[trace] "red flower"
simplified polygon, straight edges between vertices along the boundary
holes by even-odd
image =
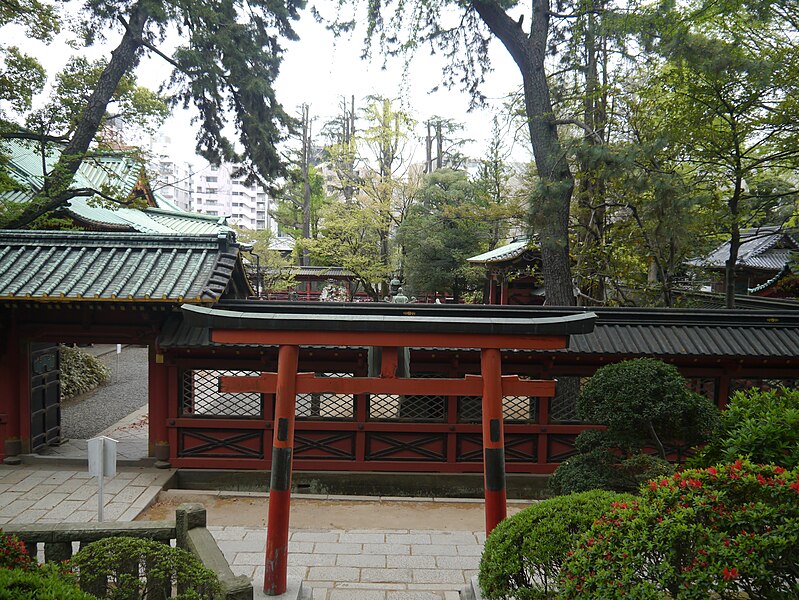
[[[724,580],[730,580],[735,578],[738,576],[738,572],[737,568],[734,567],[731,569],[726,568],[728,567],[724,567],[723,572],[723,576]]]

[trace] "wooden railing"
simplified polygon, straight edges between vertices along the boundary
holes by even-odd
[[[73,543],[78,542],[81,546],[108,537],[124,536],[157,540],[168,544],[175,539],[177,546],[191,552],[208,568],[215,572],[220,582],[223,600],[253,600],[253,585],[245,575],[234,575],[211,533],[206,529],[206,509],[200,504],[183,504],[177,508],[175,520],[144,522],[33,524],[8,524],[2,526],[3,532],[14,535],[24,542],[30,556],[34,557],[38,555],[39,544],[43,544],[44,562],[61,562],[72,557]]]

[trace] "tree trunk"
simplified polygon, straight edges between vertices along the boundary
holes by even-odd
[[[547,0],[534,0],[530,35],[524,33],[520,24],[513,20],[493,0],[472,0],[472,5],[492,32],[504,45],[516,63],[523,78],[525,105],[532,148],[542,189],[542,198],[538,221],[542,258],[542,266],[548,305],[571,306],[575,304],[569,253],[568,220],[574,180],[558,136],[544,64],[549,26],[549,5]]]
[[[301,166],[303,181],[303,200],[302,209],[303,213],[302,230],[302,236],[305,241],[311,239],[311,193],[309,173],[311,134],[311,127],[308,104],[302,105],[302,161]],[[310,253],[307,246],[303,248],[300,260],[301,267],[310,265]]]
[[[142,35],[149,16],[141,4],[137,3],[131,11],[127,29],[120,43],[112,53],[111,59],[99,79],[78,122],[74,133],[48,177],[47,187],[49,194],[47,198],[37,198],[27,206],[20,216],[4,226],[11,229],[24,227],[41,216],[59,207],[67,201],[69,188],[98,130],[108,104],[123,76],[138,63],[137,53],[141,46]]]
[[[736,267],[740,244],[739,203],[742,182],[738,177],[732,197],[728,202],[728,206],[731,219],[730,240],[730,247],[729,256],[725,264],[725,304],[726,308],[731,309],[735,308],[735,299]]]

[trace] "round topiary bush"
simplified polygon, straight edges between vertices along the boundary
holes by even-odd
[[[731,462],[740,457],[749,457],[753,462],[777,464],[787,468],[799,468],[799,390],[782,387],[770,391],[751,390],[735,393],[721,416],[720,422],[707,445],[688,462],[693,466],[701,467],[722,462]]]
[[[633,496],[595,490],[590,492],[557,497],[539,502],[500,522],[486,540],[479,571],[479,583],[485,598],[493,600],[511,598],[520,600],[551,597],[558,581],[561,563],[573,548],[580,535],[591,527],[596,520],[616,502],[630,502]]]
[[[152,593],[157,597],[159,590],[171,590],[175,585],[179,593],[170,597],[180,600],[200,600],[216,598],[220,588],[216,574],[205,566],[189,552],[153,540],[125,537],[114,537],[93,542],[80,550],[71,560],[71,566],[77,570],[81,587],[99,596],[116,600],[146,598]]]
[[[661,458],[666,459],[665,442],[692,444],[706,440],[718,421],[718,411],[709,399],[688,389],[685,379],[674,366],[652,358],[642,358],[607,365],[599,369],[586,383],[578,398],[578,412],[584,421],[607,426],[604,434],[614,446],[629,454],[637,453],[647,446],[654,446]]]
[[[587,597],[609,599],[620,598],[653,599],[762,598],[799,598],[799,469],[789,471],[776,465],[757,465],[739,460],[733,463],[699,470],[687,470],[667,478],[652,481],[643,488],[640,499],[625,505],[617,504],[589,530],[562,566],[559,592],[563,598]]]
[[[675,469],[673,465],[659,457],[646,454],[636,454],[626,458],[621,458],[610,450],[604,449],[595,449],[574,456],[563,462],[548,480],[549,488],[557,494],[569,494],[593,490],[608,490],[635,493],[643,483],[653,478],[673,475]]]
[[[605,426],[605,429],[584,431],[576,439],[577,454],[563,463],[550,480],[550,487],[557,493],[569,493],[591,489],[635,491],[642,482],[674,470],[669,465],[667,448],[688,448],[707,439],[718,421],[718,411],[709,399],[688,389],[686,382],[675,367],[654,359],[644,358],[607,365],[597,370],[584,386],[578,398],[578,414],[584,421]]]
[[[110,379],[110,371],[106,365],[89,353],[77,347],[60,345],[59,349],[60,359],[60,383],[62,399],[68,399],[92,390]]]
[[[38,569],[30,571],[19,569],[0,569],[0,597],[4,600],[96,600],[96,597],[81,591],[75,582],[62,574],[56,569]]]

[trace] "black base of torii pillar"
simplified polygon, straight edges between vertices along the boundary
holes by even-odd
[[[314,305],[308,308],[309,319],[295,306],[286,307],[285,312],[276,312],[276,306],[248,305],[250,311],[184,307],[186,318],[191,324],[210,327],[213,343],[279,345],[277,375],[265,373],[258,377],[220,377],[220,391],[274,393],[276,398],[265,565],[264,592],[269,595],[281,595],[286,589],[292,462],[296,393],[376,393],[401,395],[419,393],[422,386],[446,395],[482,395],[482,423],[487,535],[506,515],[505,463],[502,400],[504,395],[546,396],[554,394],[554,382],[521,381],[517,376],[502,377],[500,348],[545,350],[566,347],[569,333],[583,333],[593,330],[594,313],[558,315],[535,319],[518,310],[493,310],[464,308],[374,307]],[[396,377],[397,347],[427,347],[481,349],[481,376],[458,379],[418,380]],[[381,347],[382,351],[380,377],[352,378],[317,378],[312,374],[298,374],[299,347],[303,345]]]

